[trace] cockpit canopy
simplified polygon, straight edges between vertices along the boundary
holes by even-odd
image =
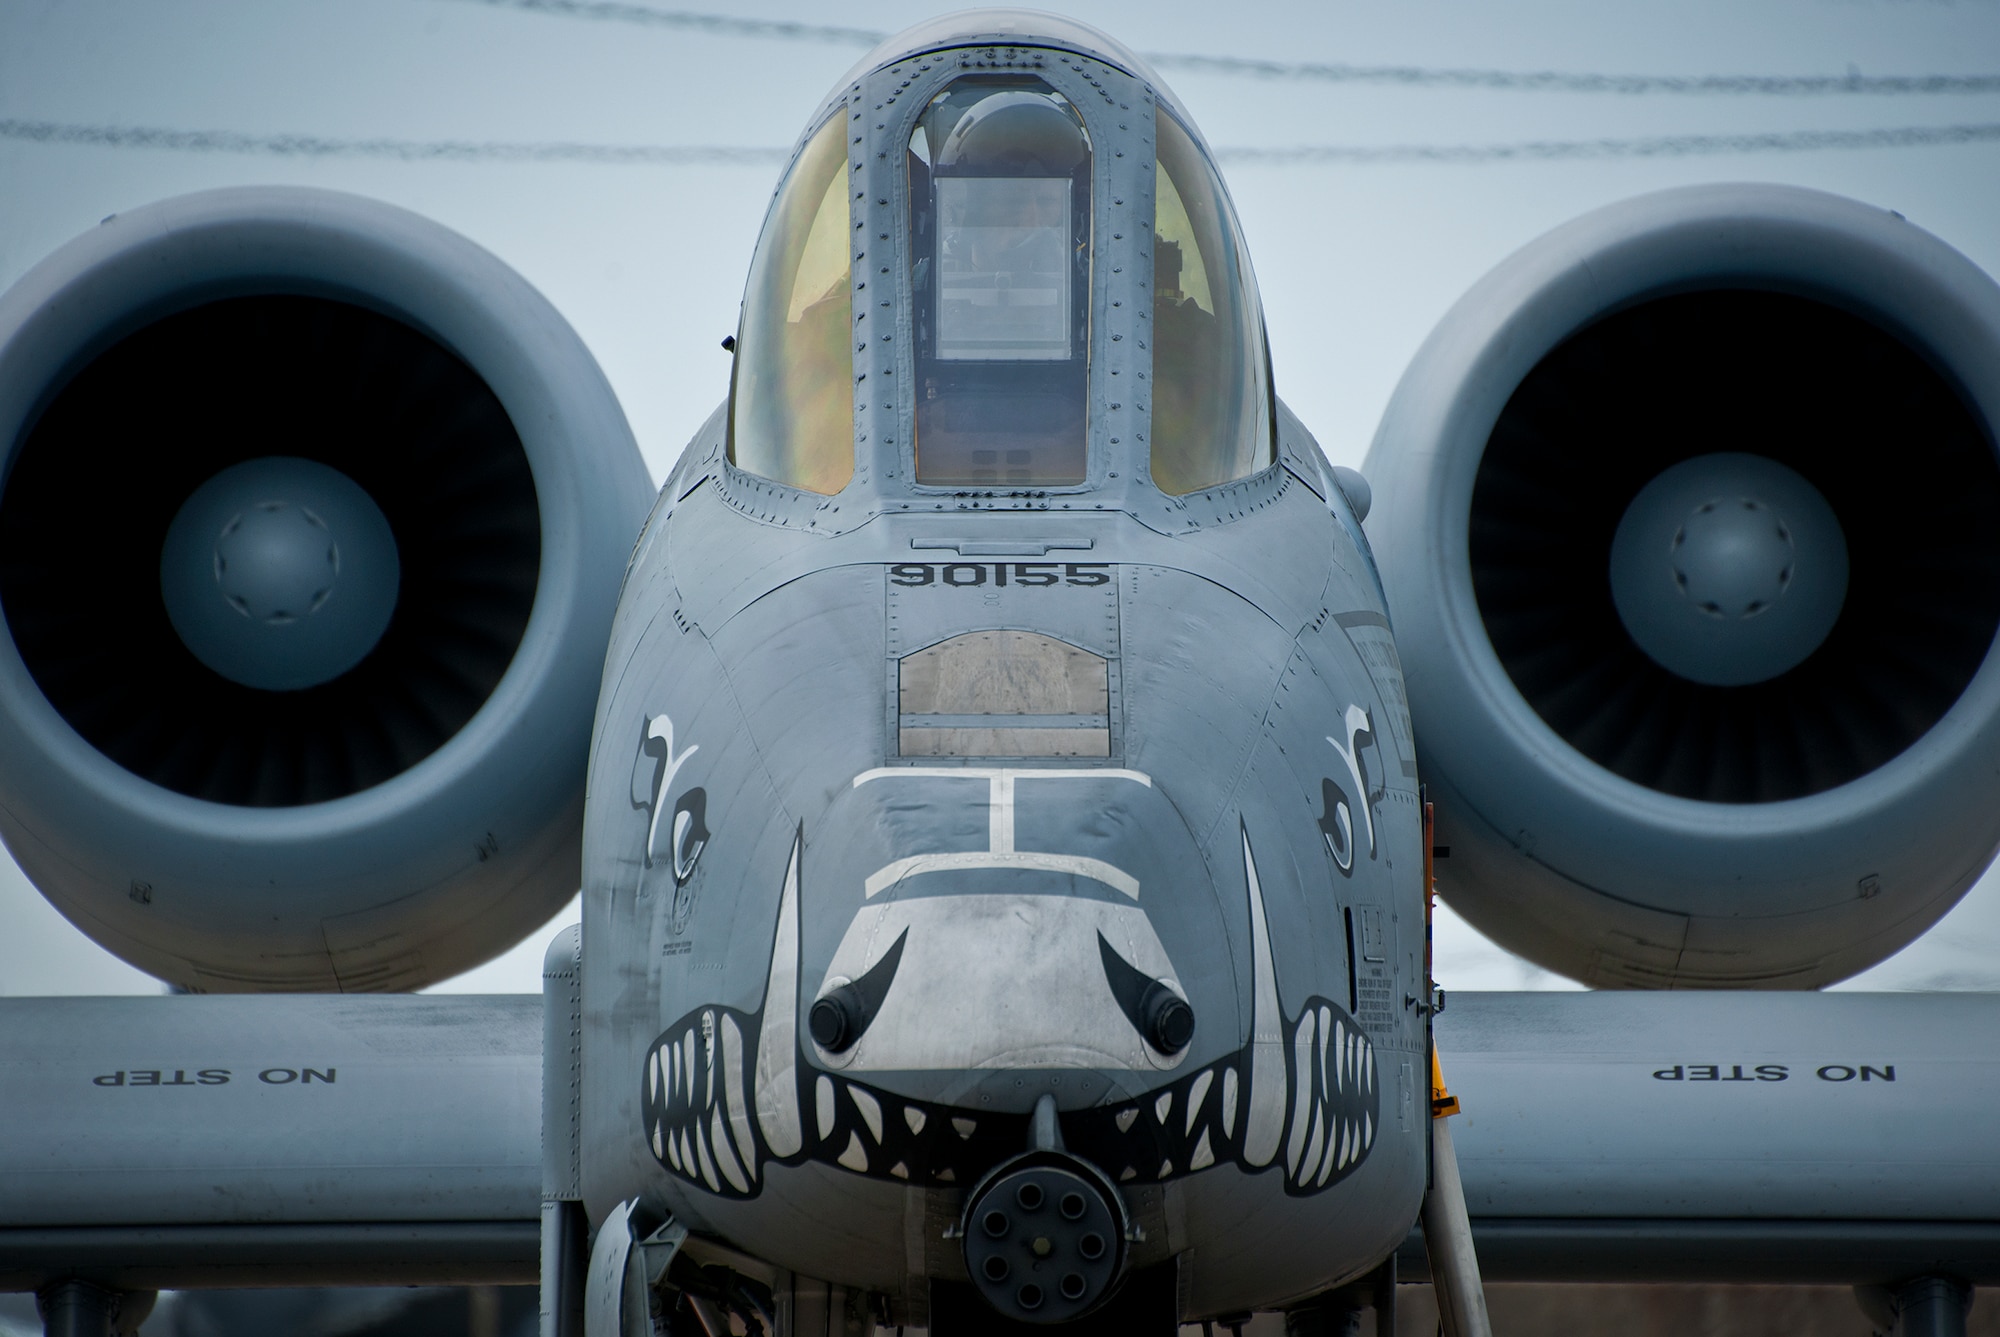
[[[910,283],[915,355],[915,479],[920,485],[1008,489],[1076,486],[1085,482],[1091,232],[1091,149],[1087,132],[1073,105],[1038,78],[971,76],[954,82],[930,100],[910,136],[907,151]]]
[[[1270,464],[1273,458],[1272,396],[1262,317],[1254,280],[1228,198],[1214,166],[1185,129],[1164,109],[1157,111],[1153,256],[1153,389],[1151,470],[1155,485],[1168,494],[1181,495],[1244,477]]]
[[[1105,95],[1093,61],[1067,53],[1033,71],[977,72],[999,62],[952,58],[934,55],[864,117],[841,105],[807,141],[781,184],[754,258],[737,341],[728,456],[739,469],[816,494],[838,494],[855,479],[857,451],[900,449],[863,474],[885,491],[972,490],[998,498],[1103,487],[1109,479],[1147,478],[1162,492],[1179,496],[1251,475],[1275,459],[1272,392],[1256,287],[1224,185],[1200,142],[1164,104],[1148,108],[1152,134],[1132,135],[1133,106]],[[861,170],[870,157],[902,162],[901,201],[880,238],[864,237],[870,193]],[[1151,232],[1137,265],[1109,264],[1104,230],[1126,226],[1125,195],[1150,204]],[[1122,386],[1104,372],[1112,313],[1137,319],[1138,367]],[[901,429],[872,445],[857,424],[857,394],[896,409]],[[1142,416],[1129,438],[1106,434],[1095,419],[1128,397]],[[871,363],[870,339],[900,338],[907,361]],[[884,242],[903,263],[856,269],[871,242]]]
[[[812,136],[782,182],[753,258],[737,338],[729,420],[729,458],[742,470],[812,492],[831,495],[845,488],[854,474],[854,385],[849,331],[854,321],[848,239],[847,160],[842,141],[844,118],[836,113]]]

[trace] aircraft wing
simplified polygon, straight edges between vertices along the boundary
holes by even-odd
[[[533,996],[389,996],[0,999],[0,1264],[0,1288],[29,1289],[76,1274],[127,1288],[375,1283],[533,1283],[543,1179],[542,1002]],[[1455,1134],[1483,1272],[1492,1279],[1866,1283],[1940,1270],[1983,1284],[2000,1281],[2000,1147],[1989,1134],[2000,1060],[1974,1041],[2000,1025],[2000,995],[1469,993],[1452,995],[1436,1031],[1447,1080],[1464,1105]],[[1403,1275],[1423,1276],[1422,1250],[1413,1235]],[[550,1107],[568,1108],[560,1077]]]
[[[0,1289],[25,1290],[76,1275],[124,1289],[351,1284],[533,1283],[537,1275],[540,1178],[542,1000],[534,996],[295,995],[0,999],[0,1257]]]
[[[2000,996],[1979,994],[1603,992],[1453,994],[1435,1032],[1447,1082],[1464,1103],[1453,1130],[1484,1277],[1497,1280],[1886,1284],[1917,1274],[1944,1273],[1987,1285],[2000,1277],[2000,1153],[1987,1112],[2000,1088],[2000,1059],[1984,1041],[2000,1022]],[[1405,1247],[1402,1258],[1421,1272],[1422,1249]]]

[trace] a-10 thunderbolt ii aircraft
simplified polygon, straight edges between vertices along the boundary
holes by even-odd
[[[1282,1307],[1308,1332],[1317,1298],[1381,1271],[1418,1216],[1433,1169],[1426,871],[1494,939],[1593,985],[1807,990],[1879,961],[1943,915],[2000,843],[2000,674],[1987,655],[2000,619],[2000,289],[1950,248],[1888,212],[1798,189],[1714,186],[1646,197],[1590,215],[1523,250],[1466,296],[1416,358],[1360,474],[1332,466],[1273,390],[1255,281],[1222,180],[1194,122],[1146,63],[1104,34],[1050,15],[985,10],[913,28],[863,59],[814,114],[778,187],[748,279],[729,394],[655,495],[605,381],[561,318],[496,260],[423,219],[347,196],[279,189],[193,195],[112,219],[33,269],[0,303],[0,823],[12,854],[73,923],[128,961],[197,993],[408,990],[492,956],[584,888],[583,930],[554,946],[542,1093],[546,1330],[609,1334],[740,1323],[815,1335],[877,1322],[952,1334],[1074,1323],[1133,1333]],[[90,1285],[183,1283],[240,1246],[245,1278],[301,1223],[335,1221],[304,1245],[392,1276],[434,1236],[351,1234],[410,1217],[433,1179],[367,1180],[442,1137],[475,1164],[496,1116],[466,1095],[392,1137],[358,1116],[330,1140],[390,1148],[292,1195],[221,1101],[345,1099],[381,1055],[459,1044],[424,1080],[478,1083],[473,1040],[422,1039],[424,1008],[166,998],[116,1009],[16,1004],[13,1156],[0,1273],[81,1324]],[[1827,1033],[1747,995],[1740,1016],[1778,1018],[1734,1056],[1646,1051],[1640,1101],[1676,1100],[1703,1080],[1785,1083],[1788,1066],[1710,1063]],[[184,1087],[178,1137],[234,1128],[210,1196],[143,1196],[176,1157],[149,1088]],[[337,1071],[228,1026],[337,1007],[355,1050]],[[1819,1083],[1900,1099],[1870,1050]],[[208,1261],[151,1255],[180,1220],[201,1221]],[[1680,1011],[1650,1034],[1713,1035],[1732,1013]],[[1965,1280],[1994,1257],[1960,1238],[1947,1271]],[[76,1187],[117,1165],[110,1207]],[[151,1237],[61,1233],[153,1223]]]

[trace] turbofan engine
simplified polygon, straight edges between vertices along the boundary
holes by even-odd
[[[1818,987],[1885,959],[1943,916],[1986,866],[2000,840],[2000,670],[1989,653],[2000,623],[2000,289],[1968,260],[1897,215],[1824,194],[1781,187],[1711,186],[1648,195],[1587,215],[1529,245],[1471,289],[1427,341],[1393,397],[1366,462],[1377,498],[1370,522],[1407,678],[1421,765],[1438,801],[1439,889],[1467,920],[1513,951],[1590,984],[1633,987]]]
[[[82,931],[138,968],[197,991],[417,988],[492,957],[547,919],[576,889],[583,780],[594,700],[621,572],[653,491],[612,390],[572,329],[522,278],[462,237],[399,209],[328,191],[255,188],[192,195],[111,218],[32,269],[0,302],[0,835],[32,881]]]

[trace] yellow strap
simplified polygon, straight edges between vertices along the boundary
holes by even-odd
[[[1431,1112],[1433,1118],[1447,1117],[1459,1113],[1461,1109],[1460,1101],[1446,1089],[1437,1052],[1434,1046],[1431,1052]]]

